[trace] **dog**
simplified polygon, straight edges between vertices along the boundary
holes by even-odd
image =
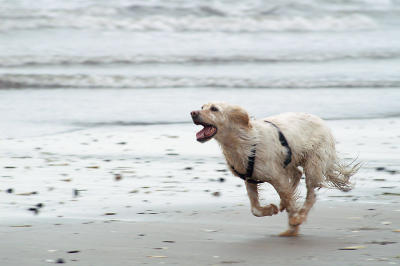
[[[309,212],[316,200],[315,190],[324,187],[333,187],[347,192],[353,188],[349,180],[359,169],[360,165],[354,161],[346,166],[338,157],[335,148],[335,141],[330,130],[321,118],[307,113],[284,113],[258,120],[251,119],[246,111],[241,107],[221,102],[212,102],[202,106],[200,110],[192,111],[191,116],[194,124],[204,126],[196,135],[197,141],[204,143],[213,138],[218,142],[222,150],[229,168],[233,175],[242,178],[245,182],[247,193],[250,201],[252,214],[258,217],[271,216],[286,210],[288,215],[289,228],[279,236],[296,236],[299,231],[299,227],[306,219]],[[258,194],[258,184],[268,182],[274,187],[280,197],[280,204],[279,208],[275,205],[260,206]],[[297,205],[298,196],[297,188],[303,173],[300,167],[304,170],[307,193],[304,203],[301,207]]]

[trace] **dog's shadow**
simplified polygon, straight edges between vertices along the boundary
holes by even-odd
[[[310,257],[315,256],[321,253],[325,253],[329,251],[335,251],[347,243],[343,240],[333,235],[322,235],[300,234],[295,237],[281,237],[277,235],[267,235],[256,238],[243,240],[239,242],[232,243],[230,252],[233,254],[239,254],[245,252],[246,256],[266,256],[266,255],[283,258],[292,258],[310,256]]]

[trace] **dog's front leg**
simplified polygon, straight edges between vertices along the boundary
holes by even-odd
[[[249,182],[245,181],[247,191],[251,206],[251,211],[254,216],[260,217],[267,216],[271,216],[278,213],[279,211],[277,206],[273,204],[266,206],[261,207],[259,201],[258,192],[258,188],[257,184],[247,183]]]
[[[289,229],[286,231],[280,234],[280,236],[296,236],[299,231],[299,226],[302,222],[298,213],[298,209],[296,205],[296,197],[295,188],[292,187],[289,182],[284,182],[285,179],[281,179],[271,183],[274,187],[278,193],[281,199],[281,206],[285,206],[287,212],[289,217]]]

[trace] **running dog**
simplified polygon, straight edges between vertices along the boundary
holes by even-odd
[[[299,231],[299,227],[306,219],[309,212],[316,200],[315,189],[323,187],[333,187],[345,191],[351,190],[352,185],[348,179],[360,169],[359,164],[344,165],[337,156],[334,139],[330,130],[319,117],[304,113],[285,113],[254,121],[243,108],[225,103],[215,102],[203,105],[201,109],[190,113],[194,123],[205,127],[195,135],[197,140],[202,143],[214,138],[220,145],[229,168],[234,175],[244,180],[251,206],[251,211],[256,217],[271,216],[285,210],[288,212],[289,228],[279,236],[296,236]],[[275,188],[281,199],[279,208],[275,205],[260,206],[258,195],[258,184],[268,182]],[[306,199],[301,207],[296,204],[298,196],[296,189],[303,174],[299,167],[305,172],[305,181],[307,189]]]

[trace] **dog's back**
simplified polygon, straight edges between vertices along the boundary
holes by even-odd
[[[269,121],[277,125],[286,137],[294,154],[295,159],[300,160],[306,157],[310,152],[314,152],[316,149],[327,150],[333,150],[335,155],[335,143],[331,131],[322,119],[317,116],[305,113],[283,113],[278,115],[273,116],[262,119],[262,121]],[[326,155],[332,158],[328,158],[333,160],[332,154]]]
[[[314,168],[313,164],[321,168],[324,178],[314,180],[316,186],[332,186],[344,191],[349,191],[352,187],[349,181],[350,176],[357,172],[360,166],[359,164],[345,164],[338,158],[335,146],[335,141],[330,129],[322,119],[317,116],[305,113],[284,113],[266,118],[262,120],[270,121],[277,125],[287,138],[292,150],[294,163],[307,168]]]

